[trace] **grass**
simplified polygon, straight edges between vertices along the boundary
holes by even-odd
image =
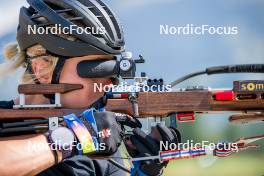
[[[205,167],[201,167],[205,164],[200,159],[194,158],[196,159],[186,159],[171,161],[165,170],[164,175],[167,176],[223,176],[264,176],[264,155],[253,155],[255,156],[237,154],[226,158],[219,158],[209,166]]]

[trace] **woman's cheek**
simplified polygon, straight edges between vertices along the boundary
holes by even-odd
[[[86,108],[96,101],[101,97],[102,97],[104,93],[102,92],[94,92],[93,87],[94,86],[87,85],[82,88],[84,89],[77,90],[64,94],[61,96],[61,100],[63,107],[70,108]]]

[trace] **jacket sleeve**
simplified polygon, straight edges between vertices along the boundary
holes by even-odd
[[[0,101],[0,109],[12,109],[14,104],[14,101],[12,100],[10,101]]]
[[[135,161],[137,162],[133,162],[133,166],[134,166],[131,170],[131,176],[148,176],[148,175],[144,173],[141,169],[141,162],[139,161]]]

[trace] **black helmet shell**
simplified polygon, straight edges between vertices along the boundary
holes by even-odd
[[[30,6],[29,8],[23,7],[20,9],[19,24],[17,31],[17,40],[21,50],[25,50],[30,47],[36,44],[40,44],[50,52],[57,55],[62,56],[72,57],[96,54],[119,54],[124,51],[124,45],[125,45],[122,27],[119,23],[114,14],[101,0],[27,0]],[[74,31],[70,34],[78,40],[70,41],[60,36],[49,33],[41,34],[37,33],[33,34],[28,34],[28,26],[34,26],[34,24],[37,28],[55,25],[59,25],[62,27],[69,27],[72,25],[76,25],[80,27],[101,28],[105,28],[104,33],[96,34],[78,33]],[[45,23],[39,23],[36,19],[44,16],[47,22]],[[67,18],[62,15],[64,13],[70,13],[71,18]]]

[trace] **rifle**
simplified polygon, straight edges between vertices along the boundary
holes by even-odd
[[[224,89],[215,90],[199,86],[189,87],[185,89],[180,89],[169,91],[164,87],[162,79],[148,79],[145,73],[141,73],[141,77],[133,77],[136,84],[132,85],[133,89],[127,89],[120,91],[112,91],[105,94],[103,101],[106,110],[116,112],[125,113],[133,116],[137,118],[156,117],[166,117],[170,116],[171,124],[175,126],[176,119],[180,122],[189,122],[195,120],[195,115],[199,113],[230,111],[235,113],[228,119],[232,123],[238,123],[257,122],[264,121],[263,113],[264,111],[264,80],[250,80],[234,81],[232,89]],[[0,110],[0,121],[9,121],[0,127],[0,134],[10,133],[16,131],[33,131],[46,129],[54,124],[58,125],[64,115],[73,113],[80,114],[86,109],[70,109],[62,107],[60,100],[60,95],[69,92],[76,90],[81,89],[83,85],[69,84],[27,84],[18,86],[19,98],[19,105],[15,105],[14,108],[9,110],[5,109]],[[197,75],[206,74],[231,73],[239,73],[243,72],[252,73],[264,73],[264,64],[250,64],[245,65],[225,66],[208,68],[204,71],[196,72],[183,77],[171,83],[174,86],[185,80]],[[41,105],[27,105],[25,101],[25,95],[35,95],[36,94],[55,94],[55,104]],[[157,91],[145,91],[145,87],[154,87]],[[57,117],[57,119],[51,118],[49,117]],[[21,120],[27,120],[22,123]]]
[[[172,116],[173,120],[177,120],[180,122],[187,122],[195,120],[195,114],[200,113],[205,113],[217,111],[230,111],[241,114],[233,114],[229,120],[233,123],[240,122],[263,121],[264,99],[264,80],[256,80],[254,81],[234,81],[234,87],[230,90],[212,90],[201,87],[196,87],[168,92],[118,92],[106,94],[104,98],[105,102],[105,109],[109,111],[125,113],[132,115],[138,118],[155,117],[165,117]],[[0,120],[2,121],[31,120],[24,122],[16,122],[4,123],[0,132],[3,133],[12,132],[16,127],[22,130],[33,130],[27,127],[28,125],[47,124],[50,117],[62,117],[65,115],[73,113],[80,114],[85,110],[83,109],[71,109],[63,108],[60,103],[60,94],[83,88],[81,85],[69,84],[26,84],[24,85],[19,85],[18,89],[20,100],[19,105],[15,105],[14,108],[9,110],[5,109],[0,109]],[[29,105],[25,104],[25,95],[33,95],[35,94],[55,94],[55,104],[43,105]],[[255,89],[245,90],[245,85],[255,85]],[[34,126],[35,130],[46,129],[47,125],[45,126]],[[160,86],[162,81],[154,80],[155,81],[147,80]]]

